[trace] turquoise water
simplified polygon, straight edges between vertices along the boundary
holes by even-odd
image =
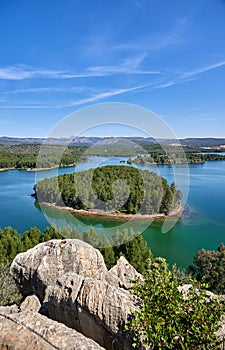
[[[190,180],[189,192],[187,202],[192,214],[179,220],[169,232],[165,233],[161,232],[162,222],[154,222],[145,230],[143,234],[155,256],[165,256],[170,264],[177,262],[177,265],[185,267],[191,263],[194,255],[197,251],[203,247],[207,249],[216,249],[221,242],[225,242],[225,206],[224,202],[225,196],[225,161],[212,161],[202,164],[191,165],[189,168]],[[36,174],[31,172],[13,170],[0,173],[0,227],[12,226],[21,233],[33,226],[37,226],[42,230],[51,223],[55,223],[58,226],[70,225],[76,227],[80,230],[84,230],[91,226],[102,232],[106,229],[120,227],[122,222],[114,220],[75,216],[65,211],[59,211],[45,206],[44,212],[30,195],[33,193],[33,186],[37,179],[58,175],[56,170],[41,171]],[[121,158],[92,157],[89,162],[80,163],[76,171],[92,168],[100,165],[113,164],[120,164]],[[145,165],[141,167],[156,171],[168,179],[169,182],[173,181],[173,169],[167,165],[155,167]],[[137,222],[133,222],[128,224],[141,231],[143,223]],[[59,173],[70,173],[74,171],[74,168],[64,168],[59,170]],[[182,177],[182,166],[179,173]]]

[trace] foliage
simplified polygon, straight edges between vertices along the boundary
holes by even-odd
[[[137,348],[141,340],[153,350],[165,350],[163,349],[187,350],[191,349],[200,350],[219,349],[219,342],[214,332],[217,331],[219,327],[218,323],[224,310],[224,306],[218,298],[209,298],[206,294],[205,285],[192,281],[193,287],[188,290],[186,298],[178,289],[179,283],[176,275],[170,272],[165,260],[161,258],[157,258],[149,263],[149,270],[145,282],[141,284],[139,280],[134,283],[133,290],[138,299],[141,306],[140,311],[133,312],[133,316],[126,327],[133,332],[133,347]]]
[[[146,263],[148,259],[152,259],[152,254],[143,238],[141,234],[135,234],[133,230],[125,230],[121,232],[117,230],[114,236],[109,240],[105,235],[101,239],[93,227],[81,234],[76,228],[66,227],[58,228],[54,225],[51,226],[46,228],[43,233],[36,227],[31,228],[27,231],[20,235],[17,231],[10,227],[6,227],[4,230],[0,230],[0,285],[5,287],[1,287],[0,296],[0,305],[19,301],[20,296],[9,272],[9,267],[12,261],[18,253],[23,252],[42,242],[52,239],[74,238],[83,240],[95,247],[102,247],[100,250],[103,255],[107,268],[109,269],[114,266],[121,255],[125,256],[127,259],[140,273],[145,274],[147,265]]]
[[[163,150],[156,152],[150,153],[152,154],[139,155],[133,159],[130,158],[127,162],[130,164],[134,163],[135,164],[193,164],[204,163],[205,161],[216,160],[225,160],[225,155],[217,154],[207,154],[192,152],[187,152],[185,149],[185,153],[182,148],[171,149],[167,147],[167,153]]]
[[[204,277],[205,280],[208,285],[209,289],[214,292],[219,294],[221,293],[225,293],[225,248],[224,244],[220,244],[216,251],[212,251],[201,249],[194,258],[194,264],[191,266],[189,266],[189,272],[199,280],[200,280]]]
[[[100,243],[102,248],[100,250],[104,258],[106,265],[108,269],[115,265],[120,256],[124,256],[132,266],[134,266],[137,271],[145,276],[147,269],[147,264],[148,260],[153,258],[151,251],[147,246],[147,244],[143,237],[139,232],[135,233],[131,228],[130,231],[126,229],[122,231],[116,230],[116,232],[110,240],[105,236],[103,238]]]
[[[35,169],[38,163],[38,168],[43,168],[60,167],[73,165],[77,164],[79,160],[86,160],[82,155],[86,147],[82,147],[72,146],[67,147],[58,145],[46,145],[42,146],[34,144],[21,144],[19,145],[0,145],[0,168],[6,168],[24,169],[31,168]],[[44,147],[44,151],[40,152],[41,147]]]
[[[47,227],[43,234],[38,228],[34,227],[27,231],[21,236],[19,235],[17,231],[10,227],[6,227],[4,230],[0,230],[0,305],[6,305],[14,303],[19,303],[22,297],[19,293],[17,289],[13,279],[9,271],[10,265],[12,261],[18,253],[23,252],[41,242],[45,241],[49,239],[63,238],[63,236],[58,233],[55,227],[52,226],[48,228]]]
[[[182,196],[181,192],[177,189],[174,182],[170,187],[165,179],[153,173],[146,170],[142,171],[132,167],[126,166],[106,166],[93,169],[72,174],[67,174],[40,181],[34,186],[35,196],[39,201],[59,205],[63,205],[78,209],[109,211],[118,211],[130,214],[135,214],[138,212],[144,214],[150,214],[163,213],[167,214],[179,204]]]
[[[5,262],[7,263],[0,263],[0,287],[1,285],[0,292],[0,305],[9,305],[14,303],[19,304],[21,300],[21,296],[12,277],[9,272],[10,265],[9,262]]]

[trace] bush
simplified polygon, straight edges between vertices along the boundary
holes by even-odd
[[[1,285],[0,292],[0,305],[9,305],[15,303],[19,304],[22,298],[22,297],[17,288],[12,276],[11,277],[9,269],[10,267],[10,263],[8,262],[6,263],[0,263],[0,287]]]
[[[219,349],[219,342],[215,334],[219,327],[218,323],[225,307],[219,298],[211,298],[207,297],[205,286],[193,280],[192,287],[188,290],[186,298],[178,289],[179,285],[177,276],[169,271],[168,266],[165,259],[157,258],[154,260],[149,260],[149,266],[148,273],[144,283],[140,283],[137,279],[134,284],[133,290],[138,299],[141,306],[140,312],[133,312],[131,318],[126,327],[133,332],[133,347],[138,348],[141,341],[149,346],[151,350],[168,349],[183,350],[198,349],[200,350]]]
[[[194,258],[194,264],[189,267],[189,271],[192,275],[196,277],[197,280],[201,280],[203,278],[207,282],[209,290],[215,293],[220,294],[225,293],[225,248],[224,244],[220,244],[216,251],[210,250],[201,249]]]

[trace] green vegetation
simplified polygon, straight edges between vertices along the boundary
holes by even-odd
[[[208,285],[209,290],[218,294],[225,294],[225,248],[224,244],[220,244],[216,251],[208,251],[204,249],[201,249],[194,258],[194,263],[191,267],[190,265],[188,271],[198,280],[204,279]]]
[[[139,348],[141,340],[153,350],[164,350],[168,349],[179,350],[200,349],[198,350],[220,349],[221,342],[217,339],[215,333],[219,328],[219,322],[221,317],[225,310],[223,303],[219,298],[209,298],[206,293],[206,286],[192,280],[193,287],[188,290],[186,298],[179,289],[179,282],[175,274],[170,272],[165,260],[161,258],[157,258],[153,260],[149,260],[149,268],[144,284],[137,280],[134,285],[133,290],[141,307],[141,312],[133,312],[133,316],[129,322],[126,328],[133,331],[133,348]]]
[[[0,144],[0,169],[30,169],[59,167],[75,165],[80,161],[87,160],[87,155],[92,156],[110,156],[137,157],[133,160],[129,159],[128,163],[135,163],[140,164],[151,163],[159,164],[182,163],[200,163],[209,160],[224,160],[225,156],[216,154],[201,154],[207,150],[196,147],[180,146],[163,145],[143,143],[133,143],[128,140],[122,140],[117,142],[109,144],[95,145],[90,147],[84,146],[49,145],[45,144]],[[186,159],[184,159],[184,151],[186,155]],[[84,156],[84,151],[86,156]]]
[[[103,255],[107,268],[109,269],[114,266],[121,255],[125,256],[130,263],[142,274],[146,274],[147,263],[148,259],[152,259],[152,254],[143,238],[141,234],[126,230],[121,233],[118,229],[114,236],[109,240],[106,235],[101,239],[93,228],[81,233],[76,228],[64,227],[58,229],[54,226],[50,226],[42,233],[38,228],[34,227],[27,231],[20,236],[17,231],[10,227],[6,227],[4,230],[0,230],[0,305],[6,305],[14,303],[20,303],[22,296],[19,294],[13,279],[9,273],[10,264],[17,254],[25,251],[40,243],[53,239],[73,238],[82,240],[96,247],[103,247],[99,249]]]
[[[225,155],[213,154],[209,154],[182,152],[176,152],[176,150],[173,151],[177,153],[167,153],[169,154],[162,153],[158,153],[156,152],[151,154],[145,155],[138,155],[136,158],[132,159],[131,158],[126,162],[129,164],[133,164],[131,163],[138,164],[193,164],[204,163],[205,161],[216,160],[225,160]]]
[[[59,167],[75,165],[78,161],[82,161],[87,158],[81,156],[86,149],[86,147],[78,147],[72,146],[66,147],[58,145],[42,145],[44,146],[33,144],[22,144],[20,145],[0,145],[0,169],[14,168],[17,169],[27,169],[29,168],[33,169],[37,168],[50,168],[59,166]],[[44,151],[40,152],[41,147],[43,147]]]
[[[163,213],[167,214],[179,205],[182,196],[181,191],[177,190],[175,183],[172,183],[170,187],[166,180],[152,172],[139,170],[135,168],[127,166],[106,166],[89,170],[71,174],[62,175],[48,179],[41,180],[34,186],[35,196],[40,202],[52,203],[59,206],[64,205],[77,209],[109,211],[117,211],[129,214],[135,214],[138,212],[142,214],[152,214]]]
[[[214,333],[219,329],[218,323],[225,310],[223,302],[218,298],[210,298],[206,293],[206,285],[201,284],[182,271],[175,267],[170,271],[166,262],[163,258],[154,258],[141,234],[135,233],[132,229],[121,231],[117,230],[111,239],[106,236],[100,237],[92,228],[82,233],[70,227],[64,227],[57,229],[54,225],[45,229],[43,233],[35,227],[20,235],[11,226],[0,231],[0,305],[4,305],[21,302],[21,297],[9,272],[9,266],[16,255],[42,242],[52,239],[76,238],[81,239],[91,244],[95,247],[101,246],[100,250],[109,269],[113,266],[121,255],[125,256],[130,263],[141,273],[145,276],[145,282],[136,280],[132,288],[137,298],[137,304],[142,307],[140,312],[134,312],[126,328],[131,330],[133,335],[133,347],[138,349],[140,339],[152,349],[159,350],[173,349],[178,350],[200,349],[199,350],[219,349],[219,342]],[[179,289],[179,285],[186,282],[192,283],[193,287],[188,290],[186,298]],[[221,246],[218,252],[224,253],[225,247]]]

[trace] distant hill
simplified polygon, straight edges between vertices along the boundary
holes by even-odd
[[[184,139],[180,139],[181,144],[184,145],[188,146],[205,147],[211,147],[225,145],[225,138],[186,138]]]
[[[104,138],[98,137],[82,137],[60,138],[18,138],[3,136],[1,137],[0,138],[0,144],[14,145],[19,144],[40,144],[44,143],[53,144],[51,145],[59,144],[64,145],[62,144],[79,145],[84,145],[89,146],[97,143],[103,145],[110,144],[119,139],[131,141],[138,143],[150,143],[154,144],[157,143],[153,138],[133,137],[102,137]]]
[[[90,146],[97,143],[98,144],[105,145],[113,143],[119,139],[126,141],[134,142],[140,145],[146,144],[157,144],[155,143],[164,144],[176,145],[179,141],[183,146],[202,147],[217,147],[225,144],[225,138],[197,138],[173,139],[160,139],[156,140],[151,137],[143,138],[145,137],[94,137],[81,137],[61,138],[17,138],[5,136],[1,136],[0,139],[0,144],[8,145],[25,144],[38,144],[47,143],[53,145],[59,144],[64,145],[78,145]]]

